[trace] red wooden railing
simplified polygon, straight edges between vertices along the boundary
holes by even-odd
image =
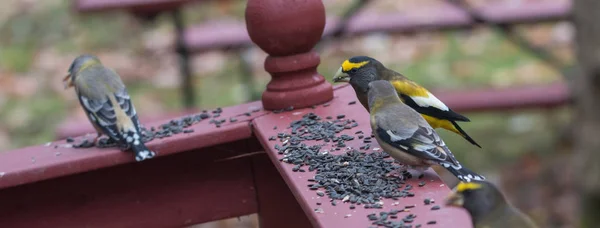
[[[369,133],[368,114],[358,105],[347,105],[356,98],[350,87],[345,85],[334,88],[315,70],[319,62],[319,55],[311,50],[321,37],[325,26],[325,12],[320,0],[291,1],[283,0],[249,0],[246,13],[247,28],[252,41],[270,55],[265,62],[265,70],[273,76],[263,95],[262,101],[224,108],[219,120],[233,117],[238,121],[228,121],[218,127],[205,120],[191,126],[191,132],[152,141],[146,144],[159,155],[155,158],[137,164],[130,154],[114,149],[75,149],[63,140],[0,153],[0,224],[4,227],[164,227],[183,226],[258,212],[261,227],[367,227],[371,224],[366,215],[380,210],[325,204],[315,211],[317,199],[307,187],[311,173],[292,172],[292,165],[279,162],[280,157],[269,138],[278,132],[273,128],[284,129],[291,122],[310,112],[323,116],[336,116],[344,113],[346,118],[355,119],[359,130]],[[498,107],[489,104],[499,104],[503,108],[518,108],[541,104],[548,107],[566,103],[568,99],[566,87],[559,84],[540,88],[541,92],[531,88],[510,90],[498,97],[496,92],[468,93],[456,95],[440,92],[438,96],[456,110],[478,110]],[[434,172],[428,171],[425,179],[429,182],[424,188],[414,188],[415,196],[398,200],[402,206],[412,204],[419,205],[410,212],[417,215],[413,224],[424,224],[435,219],[438,227],[470,227],[470,219],[463,210],[443,207],[437,211],[421,206],[424,198],[435,198],[439,203],[449,190]],[[279,113],[270,111],[294,106],[294,111]],[[393,208],[393,200],[384,200],[385,210]],[[356,148],[362,145],[362,141],[354,141],[347,145]],[[163,120],[145,125],[158,126],[168,120]],[[409,184],[418,186],[418,180],[410,180]],[[75,138],[76,142],[82,141],[85,136]]]

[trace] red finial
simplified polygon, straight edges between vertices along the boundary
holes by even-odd
[[[312,49],[321,38],[325,24],[325,9],[321,0],[248,0],[245,17],[248,32],[253,42],[270,55],[265,61],[265,70],[271,74],[272,78],[262,96],[263,105],[265,109],[281,109],[289,107],[302,108],[328,101],[333,98],[332,86],[316,70],[321,58]]]

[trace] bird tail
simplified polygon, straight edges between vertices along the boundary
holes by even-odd
[[[483,148],[469,136],[455,121],[450,121],[454,127],[462,137],[466,139],[467,141],[476,146],[480,148]]]
[[[134,152],[136,161],[141,161],[152,158],[157,154],[155,152],[148,149],[143,142],[139,134],[135,131],[130,130],[126,134],[126,138],[125,136],[126,141],[129,145],[133,152]]]
[[[458,167],[453,165],[446,164],[442,164],[442,166],[455,176],[460,180],[466,182],[470,182],[473,180],[485,180],[485,177],[476,173],[465,167],[460,165]]]

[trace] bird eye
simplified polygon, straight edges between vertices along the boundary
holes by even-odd
[[[352,69],[351,68],[350,73],[356,73],[357,71],[357,69]]]

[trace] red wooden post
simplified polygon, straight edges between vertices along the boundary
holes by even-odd
[[[282,227],[291,228],[299,228],[312,227],[310,222],[287,185],[267,155],[262,155],[253,157],[253,165],[254,179],[259,219],[259,227],[264,228],[278,228]]]
[[[319,0],[304,0],[300,1],[278,0],[248,0],[245,17],[248,32],[252,41],[269,55],[265,61],[265,70],[271,74],[272,78],[262,96],[263,107],[270,110],[290,107],[301,108],[328,101],[333,98],[332,86],[315,70],[320,62],[320,56],[312,49],[320,39],[325,25],[325,11],[323,3]]]

